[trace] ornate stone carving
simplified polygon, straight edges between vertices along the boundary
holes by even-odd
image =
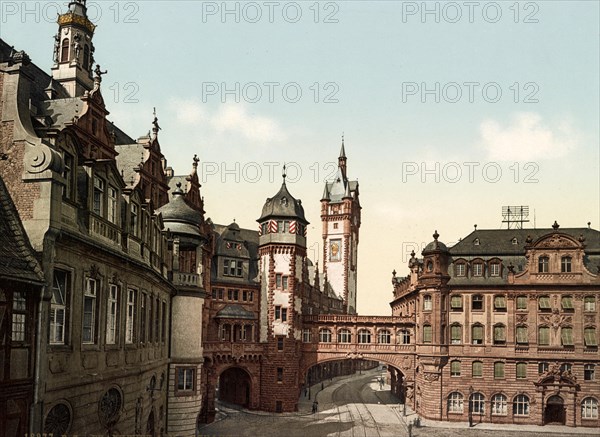
[[[44,425],[44,433],[55,435],[63,435],[67,433],[71,425],[71,412],[68,406],[63,403],[59,403],[52,408],[48,413]]]
[[[572,323],[572,316],[560,315],[557,310],[554,310],[554,313],[551,315],[542,315],[540,318],[540,322],[543,324],[547,324],[555,330],[557,330],[561,327],[573,324]]]
[[[36,175],[42,173],[47,170],[51,170],[57,172],[62,173],[63,169],[63,161],[59,153],[48,146],[44,144],[27,148],[24,159],[26,173]]]
[[[424,379],[429,382],[434,382],[438,380],[439,378],[439,374],[437,373],[425,373],[424,375]]]
[[[576,243],[570,239],[558,234],[555,234],[543,240],[537,244],[536,248],[570,248],[577,247]]]
[[[527,323],[528,317],[528,315],[526,314],[517,314],[516,317],[516,323],[518,324],[522,324]]]
[[[98,409],[98,413],[100,421],[106,428],[111,428],[118,422],[123,404],[121,393],[115,388],[111,388],[104,394],[99,403]]]

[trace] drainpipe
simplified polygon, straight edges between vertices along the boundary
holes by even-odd
[[[42,325],[44,298],[47,287],[45,284],[41,289],[37,309],[36,338],[35,343],[34,374],[33,401],[30,410],[30,415],[29,430],[30,434],[34,434],[41,433],[43,424],[42,422],[43,416],[43,404],[40,400],[40,394],[42,355],[41,349],[43,344],[42,339]],[[36,429],[34,422],[39,423],[39,428]]]

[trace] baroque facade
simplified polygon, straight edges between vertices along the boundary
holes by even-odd
[[[162,152],[156,113],[149,132],[135,139],[106,119],[109,112],[102,96],[102,69],[94,61],[94,24],[88,20],[85,0],[74,0],[59,18],[50,75],[38,68],[25,53],[0,40],[0,212],[2,216],[0,260],[0,428],[9,436],[26,433],[195,435],[198,423],[214,420],[216,399],[270,412],[294,412],[303,389],[323,379],[386,363],[393,392],[425,418],[448,420],[599,426],[598,330],[600,297],[600,232],[588,228],[475,231],[448,249],[436,234],[419,258],[413,253],[407,278],[394,277],[390,317],[356,315],[358,248],[361,214],[358,181],[350,180],[343,138],[335,177],[325,185],[321,201],[322,266],[307,259],[307,220],[302,203],[289,190],[284,172],[281,188],[256,211],[258,229],[244,229],[236,223],[216,224],[206,217],[195,155],[189,175],[176,176]]]

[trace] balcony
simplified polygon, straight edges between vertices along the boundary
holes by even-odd
[[[103,242],[112,246],[121,246],[121,229],[116,225],[101,217],[91,214],[89,214],[90,222],[89,231],[91,236],[100,240]]]
[[[173,282],[175,286],[191,287],[202,288],[201,277],[199,274],[191,273],[173,272]]]

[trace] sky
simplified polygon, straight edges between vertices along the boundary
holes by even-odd
[[[96,60],[108,74],[103,76],[102,91],[112,121],[135,139],[149,132],[154,107],[162,129],[158,137],[164,154],[177,175],[190,173],[194,153],[200,158],[202,189],[208,218],[225,225],[235,220],[242,227],[255,229],[264,201],[279,190],[283,163],[288,167],[288,189],[303,203],[308,221],[309,258],[319,260],[321,252],[320,200],[325,180],[333,175],[343,134],[350,178],[359,180],[362,217],[358,255],[358,312],[365,315],[390,314],[392,270],[406,276],[410,251],[420,252],[436,229],[449,247],[474,229],[504,229],[502,206],[529,206],[529,221],[524,227],[549,228],[555,220],[563,227],[600,227],[600,178],[599,1],[554,1],[526,2],[288,1],[240,2],[164,1],[88,1],[88,15],[97,26],[94,38]],[[0,1],[0,37],[19,50],[25,50],[37,65],[50,73],[57,12],[66,8],[66,2]]]

